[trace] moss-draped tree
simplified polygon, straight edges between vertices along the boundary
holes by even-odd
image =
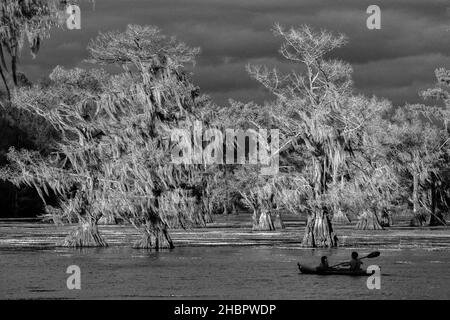
[[[75,216],[80,225],[62,243],[66,246],[102,246],[107,244],[98,232],[97,221],[104,215],[115,215],[132,224],[141,232],[142,237],[135,246],[141,248],[172,248],[173,244],[167,229],[172,225],[184,226],[205,222],[196,207],[198,203],[196,194],[202,187],[202,173],[197,166],[177,164],[172,163],[171,152],[173,145],[171,138],[172,130],[190,126],[196,117],[197,107],[205,102],[183,69],[186,64],[193,63],[198,51],[173,38],[165,37],[156,27],[148,26],[143,27],[130,25],[125,32],[109,32],[98,36],[89,46],[90,60],[96,64],[115,65],[122,68],[123,72],[113,76],[101,70],[65,70],[59,67],[54,70],[49,84],[20,89],[13,95],[12,106],[41,118],[51,125],[56,131],[49,150],[11,150],[8,155],[11,165],[3,171],[3,177],[17,184],[24,183],[34,186],[42,195],[50,189],[59,195],[61,200],[59,211],[62,216]],[[176,206],[167,207],[167,196],[175,202]]]
[[[299,71],[295,70],[288,74],[282,74],[276,70],[258,66],[249,66],[248,70],[253,77],[274,94],[277,100],[271,111],[272,117],[276,122],[275,126],[280,128],[280,154],[282,171],[274,184],[278,185],[282,195],[283,181],[290,189],[286,194],[285,201],[293,203],[293,207],[300,207],[299,201],[304,201],[303,205],[307,214],[307,221],[303,242],[303,246],[316,247],[332,247],[337,245],[337,239],[331,223],[332,214],[335,207],[331,195],[337,179],[332,179],[346,167],[349,158],[354,157],[354,153],[368,122],[379,112],[379,101],[354,95],[352,91],[351,66],[343,61],[328,58],[330,52],[343,46],[347,41],[343,35],[334,35],[326,31],[315,31],[306,26],[295,29],[286,30],[276,25],[274,32],[284,40],[280,51],[283,57],[292,62],[300,65]]]
[[[430,210],[431,214],[430,221],[430,226],[446,224],[442,211],[448,211],[450,207],[450,184],[449,180],[450,176],[449,172],[450,154],[450,129],[449,125],[450,121],[450,69],[439,68],[435,70],[436,82],[435,87],[421,92],[421,96],[427,100],[442,102],[442,105],[431,108],[434,117],[434,121],[440,124],[441,134],[440,144],[436,146],[435,151],[438,155],[439,160],[435,165],[435,170],[432,172],[428,181],[430,190]]]
[[[393,159],[393,164],[403,183],[410,186],[410,194],[409,201],[412,205],[413,215],[410,225],[417,226],[424,226],[427,221],[427,216],[431,216],[434,221],[439,220],[441,225],[445,223],[441,213],[436,211],[438,202],[446,191],[439,187],[444,176],[440,173],[448,164],[448,149],[447,145],[449,137],[445,124],[441,119],[445,119],[445,110],[438,107],[419,105],[407,105],[403,108],[398,108],[393,117],[388,132],[386,159]]]
[[[27,40],[32,55],[35,56],[39,50],[43,39],[49,36],[50,29],[55,26],[60,25],[65,17],[64,5],[66,1],[56,0],[2,0],[0,5],[0,76],[5,90],[9,98],[13,87],[26,83],[27,79],[23,74],[19,72],[18,66],[21,50]]]

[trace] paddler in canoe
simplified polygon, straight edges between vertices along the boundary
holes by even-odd
[[[354,252],[351,253],[351,260],[348,262],[341,263],[331,267],[328,267],[328,262],[326,265],[326,269],[320,269],[320,271],[325,270],[331,269],[334,270],[338,269],[339,270],[346,270],[353,271],[357,272],[362,270],[361,265],[364,263],[359,259],[358,258],[358,253],[354,251]],[[317,268],[319,269],[322,265],[322,264]],[[326,259],[326,256],[325,256],[321,258],[323,259],[325,257]],[[338,268],[335,267],[340,267]]]
[[[316,269],[319,271],[326,271],[330,269],[328,262],[328,260],[327,256],[322,256],[321,258],[321,262],[319,266]]]
[[[356,252],[352,252],[351,257],[351,259],[349,263],[342,266],[349,266],[349,269],[352,271],[358,271],[362,270],[361,265],[364,263],[359,259],[358,258],[358,253]]]
[[[318,271],[340,270],[358,271],[362,271],[361,265],[364,263],[359,259],[358,258],[358,253],[356,252],[352,252],[351,255],[351,259],[349,262],[345,262],[331,267],[329,266],[327,256],[322,256],[320,265],[317,268]],[[338,267],[340,268],[335,268]]]
[[[357,275],[367,275],[367,273],[361,268],[362,262],[361,260],[367,258],[375,258],[379,256],[380,252],[376,251],[360,258],[357,252],[352,252],[350,261],[337,264],[330,267],[328,264],[328,259],[325,255],[321,257],[321,262],[319,266],[315,268],[311,268],[297,263],[299,269],[301,273],[310,274],[334,274]],[[342,266],[343,268],[338,268]]]
[[[323,272],[335,270],[335,269],[330,267],[329,265],[327,256],[322,256],[321,259],[321,261],[318,267],[316,267],[316,271],[319,272]],[[297,264],[300,270],[301,268],[301,266],[298,262]]]

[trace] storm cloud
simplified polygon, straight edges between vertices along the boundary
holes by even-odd
[[[358,92],[385,97],[397,104],[420,101],[418,91],[432,85],[434,81],[434,69],[443,66],[450,67],[450,0],[386,0],[382,1],[350,0],[123,0],[96,0],[94,4],[86,0],[81,0],[82,29],[74,31],[63,29],[53,29],[50,38],[45,40],[41,51],[35,60],[24,51],[20,68],[33,80],[47,76],[57,64],[68,67],[83,66],[82,60],[87,57],[86,47],[90,39],[107,30],[123,30],[127,24],[149,24],[159,26],[165,34],[174,35],[179,39],[202,50],[194,70],[194,79],[204,93],[210,94],[217,103],[225,103],[230,98],[245,101],[253,100],[260,102],[274,98],[247,75],[245,64],[263,64],[288,70],[294,66],[282,60],[277,51],[282,41],[272,35],[271,29],[276,22],[288,27],[306,24],[316,28],[323,28],[338,33],[347,34],[349,44],[335,53],[334,57],[350,62],[354,68],[355,86]],[[381,30],[370,30],[366,29],[367,7],[373,3],[381,7]]]

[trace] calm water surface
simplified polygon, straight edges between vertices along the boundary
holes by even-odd
[[[382,250],[380,258],[365,260],[365,265],[376,264],[382,266],[381,290],[367,290],[366,277],[300,275],[295,264],[299,261],[305,264],[315,265],[323,254],[329,255],[330,263],[340,262],[350,255],[350,249],[328,250],[310,250],[282,247],[181,247],[172,251],[156,252],[118,247],[114,248],[90,249],[81,250],[60,248],[48,250],[24,250],[0,249],[0,299],[70,298],[95,299],[99,298],[122,299],[150,299],[167,298],[190,299],[335,299],[450,299],[450,251],[417,249],[405,250]],[[81,269],[81,290],[68,290],[66,286],[66,270],[69,265],[78,265]]]

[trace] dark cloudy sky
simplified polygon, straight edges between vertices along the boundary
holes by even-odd
[[[57,64],[68,67],[83,66],[81,62],[86,56],[86,46],[90,38],[95,37],[99,31],[122,30],[129,24],[149,24],[159,26],[167,35],[173,35],[192,46],[201,47],[202,51],[195,69],[195,79],[204,93],[209,93],[217,103],[224,103],[230,98],[245,101],[253,100],[261,102],[272,97],[246,74],[245,65],[249,63],[266,65],[289,70],[292,66],[284,62],[278,54],[281,39],[273,37],[270,30],[275,22],[288,26],[298,26],[305,24],[347,34],[350,44],[336,52],[336,56],[351,63],[354,68],[355,86],[359,92],[389,98],[396,104],[420,101],[416,93],[421,89],[426,88],[434,83],[434,69],[440,66],[450,67],[450,0],[302,0],[95,0],[95,7],[87,0],[81,0],[82,29],[78,31],[55,29],[50,38],[45,41],[37,58],[32,60],[28,53],[23,53],[21,68],[31,79],[47,76]],[[366,29],[367,7],[375,3],[381,8],[382,30],[370,30]]]

